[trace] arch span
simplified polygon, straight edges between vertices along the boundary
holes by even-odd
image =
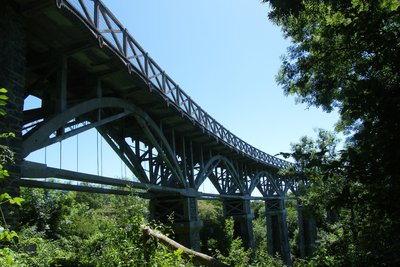
[[[152,146],[156,148],[161,158],[170,169],[174,178],[179,182],[180,186],[187,188],[187,183],[180,168],[175,155],[172,150],[166,138],[153,120],[142,110],[134,104],[128,101],[122,99],[110,97],[105,97],[101,98],[97,98],[86,101],[69,108],[62,112],[43,122],[24,135],[24,140],[22,146],[22,153],[24,158],[34,151],[44,147],[48,145],[70,137],[93,128],[108,124],[129,115],[134,117],[148,138]],[[89,124],[56,137],[49,137],[54,133],[64,128],[67,123],[79,117],[94,111],[107,108],[118,108],[124,110],[120,113],[101,120],[92,122]]]
[[[195,180],[195,189],[198,190],[203,182],[208,178],[211,178],[213,183],[216,187],[218,191],[222,191],[219,193],[229,193],[227,192],[223,192],[218,183],[214,174],[213,173],[216,167],[220,166],[224,166],[226,170],[230,174],[234,184],[240,191],[242,194],[244,191],[244,187],[243,183],[240,179],[238,170],[235,167],[232,162],[225,157],[220,155],[216,155],[209,159],[209,160],[204,166],[198,174]]]
[[[264,197],[269,197],[273,196],[280,197],[286,196],[285,195],[288,189],[288,187],[287,183],[282,182],[282,178],[269,172],[265,171],[258,172],[255,178],[255,182],[252,186],[255,188],[256,186]]]

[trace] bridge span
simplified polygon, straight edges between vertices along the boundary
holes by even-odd
[[[217,198],[223,201],[225,215],[234,217],[236,232],[240,234],[246,247],[253,247],[252,218],[250,200],[258,198],[251,195],[257,187],[265,202],[267,219],[268,249],[271,254],[280,253],[286,263],[290,265],[290,257],[284,201],[289,190],[296,192],[296,183],[278,173],[280,169],[294,165],[259,150],[237,137],[214,119],[183,91],[173,79],[152,59],[103,3],[99,0],[2,0],[0,12],[1,65],[0,87],[8,88],[10,100],[7,110],[8,115],[0,124],[2,130],[18,133],[17,137],[10,145],[17,153],[15,164],[11,168],[7,186],[17,192],[19,186],[118,194],[130,194],[126,186],[143,189],[139,194],[150,199],[150,210],[153,218],[165,221],[166,215],[174,212],[176,240],[190,247],[199,249],[199,234],[202,224],[197,215],[197,200],[203,198]],[[138,180],[119,179],[50,167],[42,164],[25,160],[32,152],[94,128],[98,131]],[[41,107],[23,111],[24,98],[34,96],[41,100]],[[198,191],[205,179],[210,180],[219,194],[206,194]],[[85,182],[81,185],[59,182],[62,180]],[[50,177],[59,179],[52,182],[42,180]]]

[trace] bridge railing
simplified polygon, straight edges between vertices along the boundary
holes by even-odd
[[[156,90],[161,93],[167,103],[173,105],[195,123],[214,136],[221,142],[254,159],[274,167],[282,168],[292,164],[268,154],[248,144],[229,131],[213,118],[185,93],[146,52],[128,32],[105,5],[99,0],[56,0],[58,7],[66,7],[82,19],[85,24],[90,28],[97,37],[101,47],[106,43],[111,48],[113,48],[116,53],[126,65],[130,73],[134,72],[140,75],[148,84],[150,90]]]

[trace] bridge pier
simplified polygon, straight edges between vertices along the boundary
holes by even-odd
[[[21,135],[22,129],[25,80],[26,63],[25,34],[22,23],[16,18],[18,17],[8,5],[8,1],[0,0],[0,58],[0,88],[6,88],[8,91],[7,95],[9,99],[6,106],[0,107],[6,111],[7,115],[0,118],[0,132],[3,133],[11,132],[15,134],[15,138],[0,139],[0,144],[7,145],[14,153],[14,164],[6,164],[5,168],[9,173],[9,177],[0,180],[0,194],[6,192],[13,196],[19,195],[19,190],[18,181],[21,176],[21,171],[20,167],[22,159],[21,154],[22,139]],[[7,207],[2,207],[8,224],[15,227],[18,223],[18,209],[12,205]]]
[[[232,217],[234,221],[234,237],[241,237],[243,243],[244,249],[251,249],[254,255],[254,242],[253,225],[252,221],[254,218],[254,214],[251,213],[250,200],[224,200],[223,204],[224,208],[224,217]]]
[[[285,208],[284,199],[270,199],[265,201],[266,216],[267,232],[267,249],[269,254],[273,256],[278,253],[282,256],[283,261],[286,265],[291,266],[290,250],[288,234],[288,230],[286,218],[287,213]]]
[[[299,199],[297,202],[298,219],[299,231],[299,246],[300,254],[301,258],[312,255],[315,248],[315,244],[317,235],[316,222],[314,217],[310,209],[303,205]]]
[[[193,197],[189,197],[177,195],[163,194],[156,194],[150,200],[150,211],[152,219],[159,221],[167,225],[171,225],[173,229],[176,241],[187,247],[200,252],[200,230],[204,223],[198,219],[198,212],[197,199]]]

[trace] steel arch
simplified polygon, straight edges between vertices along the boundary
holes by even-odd
[[[255,182],[254,188],[257,187],[263,196],[266,197],[276,196],[277,197],[284,197],[286,194],[288,190],[290,185],[290,181],[288,180],[283,179],[283,178],[266,171],[262,171],[258,173],[257,174],[255,178],[256,184]]]
[[[104,108],[119,108],[124,109],[124,115],[133,115],[134,117],[142,128],[152,144],[157,150],[159,154],[171,170],[173,175],[184,188],[188,187],[186,180],[181,170],[174,154],[166,138],[153,120],[142,110],[133,103],[118,98],[108,97],[101,98],[97,98],[80,103],[56,115],[50,119],[37,126],[25,135],[26,137],[22,145],[22,154],[24,158],[32,152],[41,148],[49,144],[48,140],[50,135],[63,127],[70,121],[82,115],[92,111]],[[73,136],[83,131],[73,131],[69,134],[63,139],[65,139]],[[84,127],[85,131],[97,126],[96,122]],[[163,143],[161,148],[159,142]]]
[[[205,179],[209,177],[212,181],[215,187],[216,186],[218,190],[219,188],[215,185],[218,185],[215,182],[216,178],[212,171],[214,171],[216,167],[220,166],[220,164],[223,164],[226,168],[226,170],[231,174],[234,183],[240,191],[242,193],[244,193],[244,188],[242,183],[239,177],[239,173],[238,171],[230,160],[225,157],[220,155],[216,155],[209,159],[205,166],[201,169],[197,176],[195,180],[195,186],[196,190],[200,188],[201,184],[205,181]],[[227,193],[229,192],[224,192]]]

